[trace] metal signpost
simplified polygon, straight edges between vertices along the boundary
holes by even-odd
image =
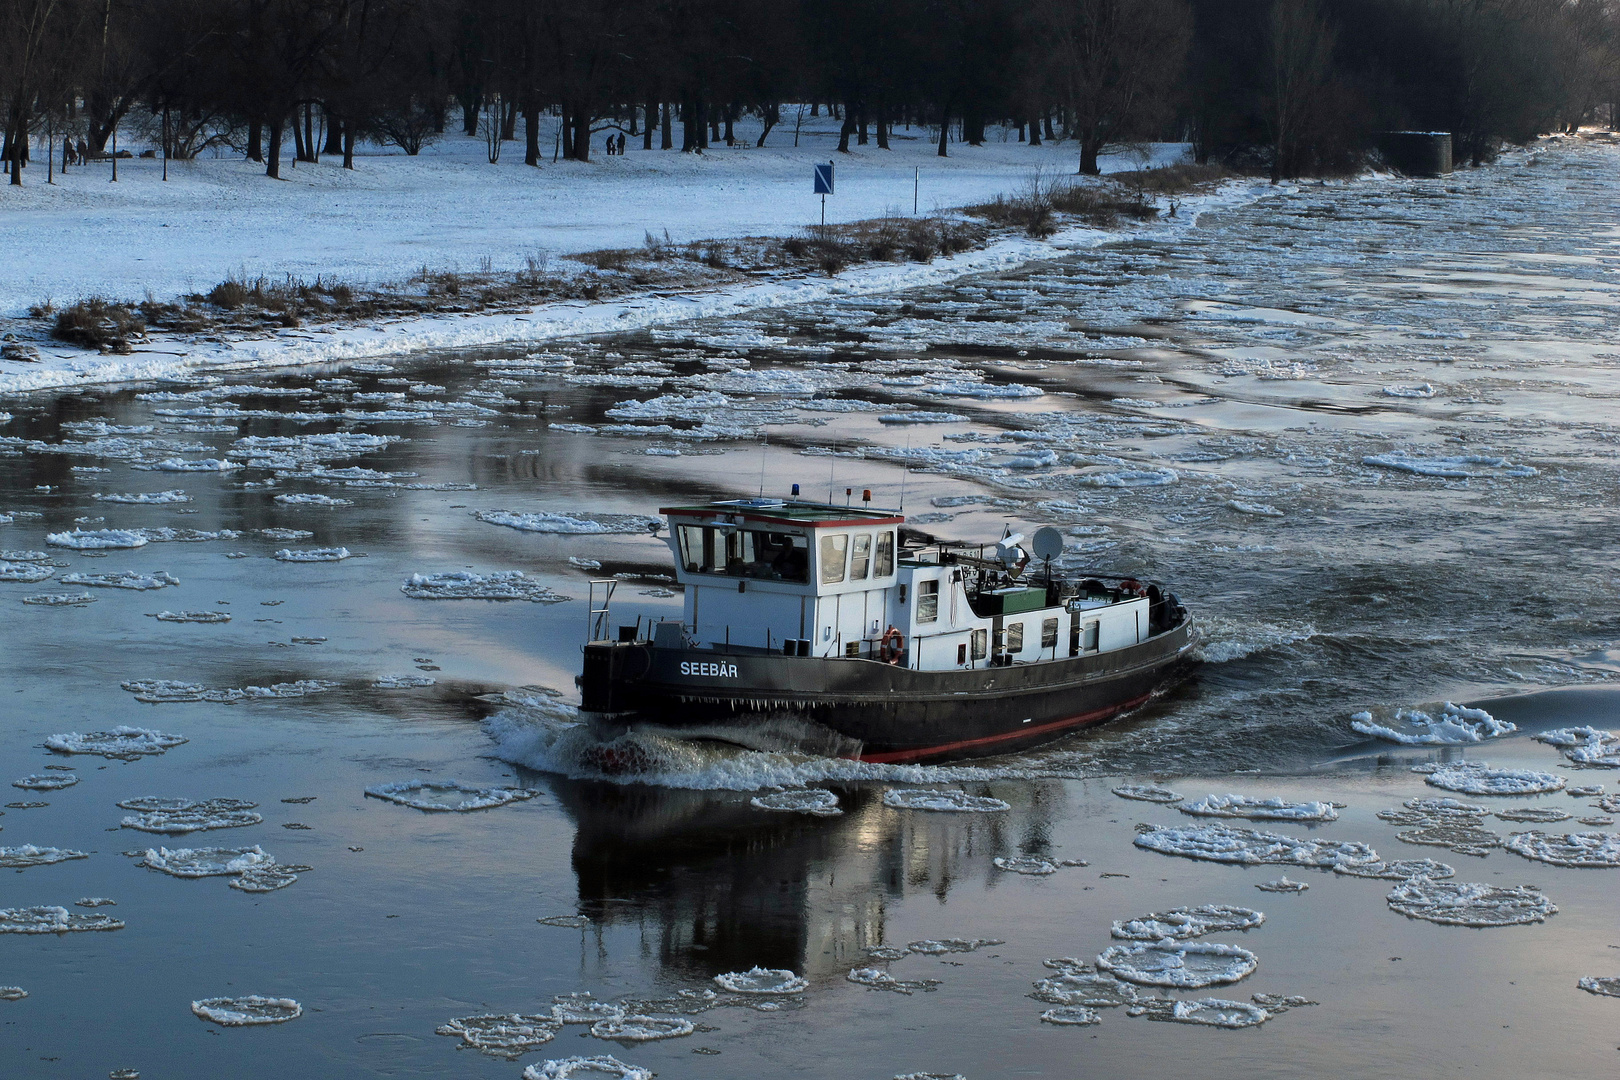
[[[813,189],[814,193],[821,195],[821,224],[824,229],[825,221],[826,195],[834,193],[834,163],[830,160],[826,165],[814,164]]]

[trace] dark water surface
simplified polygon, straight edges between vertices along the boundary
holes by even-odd
[[[0,982],[30,993],[0,1006],[0,1075],[189,1077],[516,1076],[543,1060],[608,1053],[669,1078],[1138,1075],[1595,1076],[1614,1069],[1618,1002],[1576,990],[1579,977],[1617,975],[1615,869],[1562,869],[1497,849],[1484,858],[1405,843],[1375,812],[1437,792],[1408,766],[1460,756],[1605,783],[1527,735],[1565,725],[1617,726],[1616,417],[1616,149],[1555,145],[1453,179],[1313,186],[1016,271],[935,288],[522,352],[422,357],[383,371],[314,369],[0,401],[0,550],[49,552],[53,578],[0,584],[0,759],[16,778],[71,763],[82,782],[59,792],[16,792],[0,823],[0,845],[74,848],[90,858],[0,873],[0,908],[114,898],[118,932],[0,936]],[[796,481],[811,495],[864,488],[962,539],[1050,523],[1069,534],[1068,562],[1166,579],[1205,625],[1207,662],[1193,680],[1127,720],[1028,755],[948,769],[889,769],[642,740],[629,747],[642,772],[605,778],[569,714],[590,578],[620,574],[615,617],[678,612],[662,543],[626,519],[678,499],[779,492]],[[1372,844],[1385,858],[1445,860],[1463,881],[1540,886],[1560,909],[1543,924],[1471,929],[1406,919],[1384,903],[1393,883],[1292,866],[1234,867],[1135,848],[1136,825],[1202,821],[1109,793],[1121,781],[1345,804],[1334,823],[1230,823]],[[1240,1032],[1149,1021],[1108,1008],[1097,1026],[1055,1028],[1028,995],[1049,957],[1094,958],[1115,921],[1200,902],[1260,908],[1263,927],[1215,937],[1255,951],[1260,969],[1240,983],[1176,996],[1302,995],[1318,1002]],[[663,1000],[757,965],[806,975],[810,990],[774,1012],[730,1004],[694,1014],[694,1035],[626,1047],[573,1026],[516,1062],[482,1055],[433,1032],[452,1016],[547,1011],[555,994]],[[156,846],[253,846],[312,870],[264,895],[160,874],[119,853]],[[1406,748],[1363,739],[1349,717],[1472,700],[1520,731],[1479,746]],[[264,823],[167,839],[120,827],[119,801],[151,795],[253,800]],[[537,797],[488,811],[431,814],[364,796],[366,787],[423,778],[523,786]],[[521,570],[569,601],[414,600],[399,589],[414,574]],[[185,735],[187,743],[135,762],[48,753],[45,738],[126,724]],[[844,978],[877,948],[942,937],[996,939],[976,951],[875,962],[901,980],[940,979],[914,995],[871,991]],[[305,1015],[283,1026],[225,1030],[191,1016],[193,999],[247,994],[297,998]],[[72,528],[234,530],[237,536],[89,553],[45,542]],[[886,787],[961,787],[1011,804],[1003,814],[930,813],[885,807]],[[122,684],[149,679],[236,690],[317,680],[305,696],[142,703]],[[840,817],[770,813],[749,805],[759,791],[808,784],[838,793]],[[551,512],[606,533],[521,532],[472,515]],[[64,584],[66,575],[165,571],[180,584],[146,591]],[[1089,861],[1040,878],[998,871],[992,859],[1020,855]],[[1588,799],[1555,794],[1478,801],[1595,814]],[[344,547],[355,557],[333,563],[278,562],[278,549]],[[345,432],[398,437],[386,446],[337,448],[310,437]],[[245,462],[224,473],[143,469],[169,459]],[[175,490],[192,501],[141,506],[92,496]],[[225,625],[159,622],[156,612],[228,611]],[[89,606],[24,605],[21,598],[80,591]],[[1312,886],[1299,895],[1254,890],[1283,874]],[[1487,821],[1497,833],[1597,828]],[[432,686],[376,688],[387,675],[433,677]],[[350,505],[277,503],[286,494],[322,494]],[[583,929],[535,922],[584,915]]]

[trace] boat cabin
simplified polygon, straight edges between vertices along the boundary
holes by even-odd
[[[908,527],[898,511],[762,498],[665,508],[677,579],[686,589],[682,626],[665,623],[654,629],[654,645],[706,648],[723,652],[872,660],[923,670],[950,670],[1064,659],[1136,645],[1161,629],[1171,607],[1157,588],[1126,580],[1059,580],[1050,573],[1024,575],[1029,558],[1013,536],[995,545],[953,545]]]

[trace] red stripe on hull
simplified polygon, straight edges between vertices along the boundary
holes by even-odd
[[[874,763],[898,763],[947,754],[1013,740],[1024,739],[1040,734],[1083,725],[1102,720],[1119,712],[1143,704],[1153,696],[1149,694],[1103,709],[1036,726],[1026,727],[995,735],[947,743],[932,747],[874,754],[859,754],[856,760]]]

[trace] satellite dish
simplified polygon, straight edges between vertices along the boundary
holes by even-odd
[[[1064,545],[1062,534],[1055,528],[1047,526],[1037,530],[1033,536],[1031,546],[1034,554],[1045,561],[1058,557],[1062,553]]]

